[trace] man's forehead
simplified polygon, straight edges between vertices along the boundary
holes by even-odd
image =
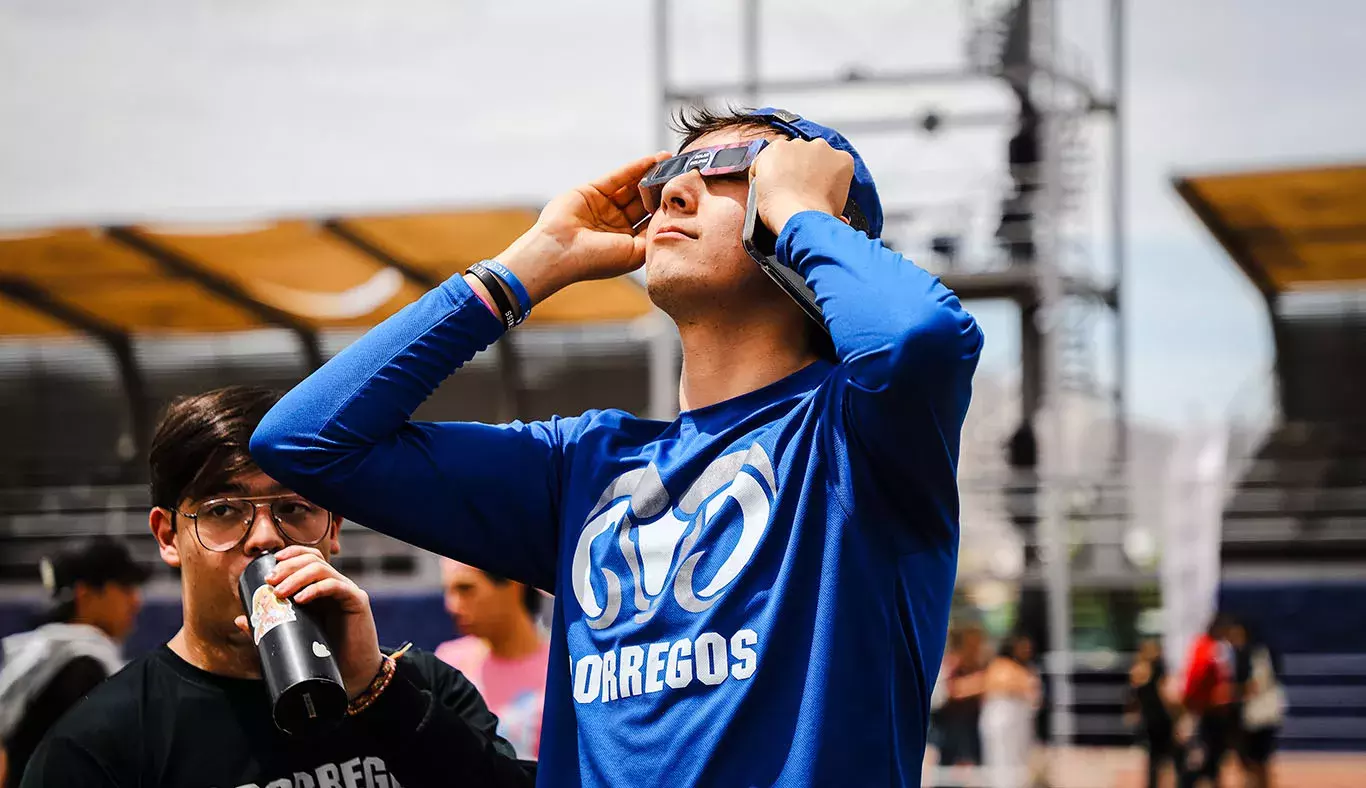
[[[788,137],[775,129],[764,129],[746,126],[722,129],[704,134],[684,148],[680,153],[684,153],[699,149],[713,146],[758,139],[781,140]]]
[[[261,471],[252,471],[233,475],[209,494],[211,498],[227,495],[246,496],[264,496],[293,493],[293,492]]]
[[[466,564],[447,558],[443,557],[441,561],[442,574],[446,577],[448,582],[460,581],[468,582],[483,576],[481,571]]]

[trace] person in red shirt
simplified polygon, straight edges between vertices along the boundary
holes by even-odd
[[[1232,732],[1233,670],[1232,650],[1227,641],[1227,634],[1233,622],[1228,616],[1220,614],[1215,616],[1206,632],[1193,641],[1188,662],[1183,698],[1184,709],[1195,722],[1195,738],[1188,746],[1185,767],[1181,771],[1181,786],[1196,786],[1203,778],[1212,786],[1218,786],[1221,765],[1229,746]]]

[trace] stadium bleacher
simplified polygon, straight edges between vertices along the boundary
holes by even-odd
[[[75,343],[49,351],[50,359],[26,379],[0,378],[0,410],[16,417],[4,419],[6,449],[0,456],[0,587],[33,585],[38,560],[66,538],[91,533],[125,534],[140,542],[140,555],[155,558],[146,520],[148,501],[145,461],[130,463],[120,456],[117,426],[123,415],[109,368],[84,363],[99,350]],[[526,330],[520,337],[523,397],[530,418],[584,410],[594,406],[644,411],[648,397],[644,342],[623,331],[585,329],[571,332]],[[212,343],[200,344],[197,354],[181,352],[181,364],[149,371],[149,387],[160,404],[180,395],[238,381],[287,389],[303,375],[297,356],[289,353],[286,339],[271,353],[249,346],[237,357]],[[417,414],[426,419],[497,420],[499,373],[491,358],[481,357],[441,387]],[[347,528],[347,552],[338,559],[343,569],[373,579],[411,577],[416,571],[413,549],[355,525]],[[50,375],[52,366],[69,371]]]

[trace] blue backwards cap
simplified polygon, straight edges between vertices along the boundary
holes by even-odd
[[[834,129],[803,118],[788,111],[772,107],[765,107],[754,111],[749,115],[763,120],[775,128],[795,138],[805,140],[823,139],[832,147],[849,153],[854,158],[854,173],[850,189],[850,198],[863,214],[867,224],[867,235],[872,238],[879,238],[883,228],[883,211],[873,178],[862,158],[846,138]]]

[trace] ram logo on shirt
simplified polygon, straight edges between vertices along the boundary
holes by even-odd
[[[571,585],[588,627],[601,631],[629,614],[635,624],[644,624],[668,603],[694,614],[706,612],[747,566],[768,527],[777,490],[772,463],[763,448],[756,443],[748,449],[727,454],[711,462],[676,502],[671,500],[653,463],[621,474],[608,485],[586,519],[572,557]],[[743,628],[728,637],[716,632],[703,633],[695,639],[621,647],[619,660],[616,651],[583,656],[573,665],[575,698],[582,704],[601,697],[602,702],[689,684],[694,680],[716,685],[729,676],[739,679],[751,676],[756,666],[757,633]],[[697,577],[697,566],[707,551],[695,548],[701,535],[729,507],[738,508],[741,526],[737,541],[711,578]],[[630,573],[629,586],[603,562],[617,550]],[[601,598],[592,581],[599,575],[606,594]]]

